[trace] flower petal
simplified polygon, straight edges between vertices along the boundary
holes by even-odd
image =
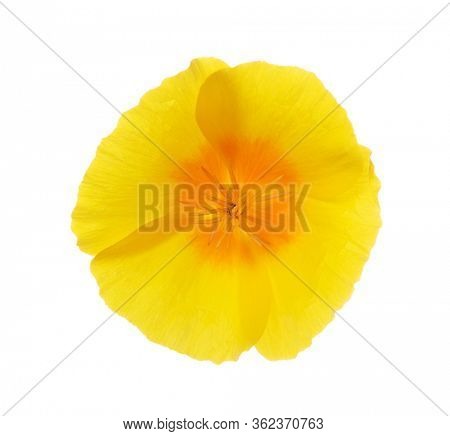
[[[168,182],[172,173],[181,171],[177,164],[199,151],[199,147],[205,141],[195,121],[195,108],[199,87],[211,73],[228,66],[220,60],[208,58],[193,61],[188,69],[174,77],[167,79],[157,88],[145,94],[138,105],[122,116],[115,130],[101,142],[94,160],[87,171],[79,189],[78,201],[72,216],[72,228],[77,237],[80,248],[88,253],[95,254],[125,237],[138,227],[138,184],[144,183]]]
[[[305,213],[312,231],[302,234],[297,245],[287,247],[275,254],[281,261],[273,257],[268,267],[271,277],[273,296],[267,327],[257,346],[258,351],[269,359],[283,359],[292,358],[311,344],[312,338],[322,330],[333,318],[334,310],[338,310],[350,298],[355,282],[359,279],[364,264],[374,243],[381,223],[377,195],[379,188],[379,182],[373,171],[373,167],[369,161],[366,174],[356,181],[358,191],[353,199],[330,202],[319,201],[311,198],[305,206]]]
[[[200,89],[197,106],[197,120],[201,129],[212,145],[219,148],[229,147],[229,143],[251,144],[258,140],[273,147],[271,154],[276,156],[266,169],[281,167],[287,163],[296,168],[304,182],[313,184],[313,195],[317,197],[343,195],[364,170],[365,152],[358,144],[345,111],[336,101],[314,74],[295,67],[281,67],[262,62],[253,62],[218,71],[210,76]]]
[[[193,235],[185,233],[176,233],[169,236],[156,233],[136,233],[98,254],[92,262],[92,271],[98,282],[102,296],[110,308],[126,318],[135,325],[151,340],[200,360],[210,360],[217,363],[227,360],[237,360],[240,354],[255,344],[265,328],[269,307],[268,277],[265,269],[228,263],[210,261],[204,254],[204,249],[196,239],[189,244]]]
[[[292,145],[331,110],[337,106],[337,102],[314,74],[296,67],[277,66],[264,62],[252,62],[216,72],[209,77],[200,89],[197,108],[197,119],[206,137],[213,143],[219,143],[231,135],[241,138],[253,139],[262,137],[287,147]],[[333,125],[351,134],[352,129],[342,108],[338,108],[325,122],[325,127],[329,128]]]

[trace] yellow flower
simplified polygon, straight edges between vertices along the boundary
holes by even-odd
[[[313,337],[322,330],[351,295],[380,227],[380,215],[377,197],[379,182],[374,173],[369,150],[358,143],[346,114],[314,74],[295,67],[281,67],[262,62],[247,63],[231,68],[219,59],[195,59],[186,71],[164,81],[161,86],[145,94],[138,105],[123,115],[114,131],[102,141],[80,187],[78,201],[73,213],[72,227],[81,249],[94,256],[91,268],[106,304],[133,323],[151,340],[198,359],[219,362],[238,359],[239,355],[253,346],[268,359],[289,359],[310,345]],[[210,196],[207,205],[192,200],[192,208],[186,212],[174,207],[155,212],[151,222],[162,222],[176,213],[199,222],[216,223],[210,230],[200,230],[197,225],[182,232],[174,226],[147,231],[147,217],[142,218],[142,186],[171,186],[190,184],[196,187],[208,183],[218,188],[218,195]],[[271,231],[263,226],[254,231],[244,228],[243,217],[250,223],[267,222],[278,208],[282,217],[291,212],[282,209],[280,198],[242,194],[246,183],[267,188],[270,184],[305,186],[309,189],[301,205],[304,222],[300,227]],[[268,215],[256,207],[260,202],[275,205]],[[228,198],[229,183],[239,186]],[[173,194],[159,189],[160,195],[171,199]]]

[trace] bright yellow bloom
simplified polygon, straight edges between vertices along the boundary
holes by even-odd
[[[198,359],[219,362],[238,359],[240,354],[253,346],[268,359],[289,359],[310,345],[313,337],[322,330],[351,295],[380,227],[378,198],[379,182],[374,173],[369,150],[358,143],[346,114],[314,74],[295,67],[280,67],[261,62],[248,63],[231,68],[218,59],[196,59],[187,70],[163,82],[161,86],[145,94],[138,105],[123,115],[114,131],[102,141],[80,187],[78,201],[73,213],[72,227],[82,250],[93,255],[92,270],[106,304],[133,323],[151,340]],[[264,228],[251,232],[245,229],[241,220],[244,216],[255,222],[268,220],[257,212],[258,200],[249,196],[235,195],[230,199],[211,197],[209,207],[195,208],[187,217],[205,218],[218,223],[214,230],[201,231],[196,227],[187,231],[143,231],[140,215],[140,185],[173,185],[189,183],[197,187],[204,183],[216,185],[221,193],[223,184],[236,183],[241,193],[243,185],[250,183],[266,186],[272,183],[306,185],[310,187],[301,207],[308,227],[273,232]],[[161,221],[175,212],[170,208],[152,219]],[[281,210],[276,198],[266,199]]]

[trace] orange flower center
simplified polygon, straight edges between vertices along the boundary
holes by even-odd
[[[274,165],[281,154],[274,146],[263,141],[245,142],[234,140],[228,140],[216,147],[205,146],[200,156],[187,162],[182,165],[190,177],[185,174],[178,174],[177,179],[180,183],[193,188],[180,198],[185,219],[195,220],[198,245],[206,257],[214,261],[239,262],[255,262],[261,255],[262,245],[266,245],[273,249],[291,240],[297,232],[299,224],[295,222],[295,187],[299,186],[301,180],[293,165],[284,159]]]

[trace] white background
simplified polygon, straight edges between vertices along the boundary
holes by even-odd
[[[252,417],[324,417],[326,429],[317,434],[444,434],[448,418],[338,318],[295,360],[272,363],[252,351],[243,355],[238,363],[214,364],[194,360],[151,343],[125,320],[115,316],[90,338],[0,422],[6,434],[122,434],[122,419],[182,418],[239,419],[250,421]],[[2,413],[109,315],[89,270],[89,257],[78,250],[70,230],[70,217],[79,184],[100,140],[114,128],[119,115],[0,5],[0,195],[1,203],[0,404]],[[380,194],[384,226],[353,298],[340,313],[446,411],[450,411],[449,281],[450,213],[449,72],[448,43],[449,7],[344,103],[361,143],[369,146],[383,187]],[[314,71],[340,101],[443,6],[443,1],[412,2],[374,1],[176,1],[40,1],[4,0],[9,7],[121,111],[135,105],[143,93],[184,68],[196,56],[218,56],[233,65],[253,59],[298,66]]]

